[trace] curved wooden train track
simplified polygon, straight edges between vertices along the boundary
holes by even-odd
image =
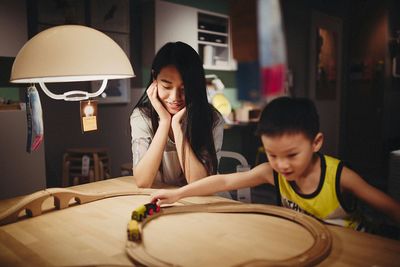
[[[270,215],[286,219],[294,222],[300,225],[310,233],[314,240],[312,246],[303,253],[284,260],[277,261],[256,259],[240,263],[238,266],[254,267],[255,266],[311,266],[320,262],[328,256],[330,252],[332,244],[332,238],[328,229],[320,222],[306,215],[284,208],[273,206],[257,204],[226,203],[198,204],[194,204],[184,201],[178,201],[185,206],[176,206],[167,208],[163,208],[160,212],[146,218],[143,222],[139,224],[139,230],[142,236],[146,224],[150,221],[156,219],[160,216],[166,216],[174,214],[199,212],[216,213],[253,213]],[[40,216],[43,212],[42,207],[43,202],[50,197],[54,197],[54,205],[55,209],[64,209],[69,207],[73,198],[77,204],[82,204],[112,197],[135,195],[150,195],[149,191],[145,189],[135,189],[127,191],[122,191],[99,193],[84,193],[70,189],[58,188],[51,188],[39,191],[25,197],[0,214],[0,225],[16,222],[20,219],[19,215],[24,209],[28,217]],[[135,261],[148,266],[176,266],[176,264],[164,261],[148,253],[143,243],[127,241],[126,253]]]
[[[139,230],[141,235],[145,234],[143,231],[147,223],[159,217],[173,214],[198,212],[217,213],[254,213],[274,216],[286,219],[294,222],[300,225],[308,231],[314,239],[313,245],[303,253],[280,261],[266,260],[252,260],[240,263],[238,266],[254,267],[257,266],[312,266],[317,264],[327,257],[331,251],[332,241],[332,237],[328,229],[320,222],[306,215],[284,208],[274,206],[258,204],[237,204],[216,203],[212,204],[199,204],[193,205],[172,207],[167,209],[163,209],[154,215],[146,218],[143,222],[139,224]],[[143,242],[134,242],[128,241],[126,250],[128,255],[135,261],[148,266],[178,266],[174,263],[166,262],[166,261],[148,253]]]
[[[18,221],[20,213],[25,210],[28,217],[33,217],[41,215],[43,211],[42,206],[43,202],[50,197],[54,197],[54,207],[59,210],[69,207],[71,199],[75,199],[76,203],[81,204],[112,197],[134,195],[149,195],[150,193],[145,191],[147,189],[138,189],[126,191],[122,191],[101,193],[84,193],[70,189],[58,188],[50,188],[30,194],[24,197],[18,202],[0,214],[0,226]]]

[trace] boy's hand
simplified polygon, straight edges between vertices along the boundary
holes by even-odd
[[[148,88],[146,92],[152,105],[159,116],[160,118],[160,122],[166,122],[170,123],[171,121],[171,116],[169,112],[166,109],[161,102],[158,97],[158,90],[157,81],[155,80]]]
[[[178,189],[164,189],[153,192],[151,196],[151,202],[153,202],[157,204],[159,206],[163,204],[171,204],[178,201],[181,197],[179,196]]]

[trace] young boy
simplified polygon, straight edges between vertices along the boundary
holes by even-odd
[[[281,97],[270,102],[262,112],[257,131],[261,138],[269,162],[261,164],[249,171],[229,174],[214,175],[177,189],[156,191],[152,196],[152,201],[158,200],[158,204],[174,203],[182,197],[209,195],[217,192],[255,186],[264,183],[268,183],[277,187],[278,196],[283,206],[308,214],[326,222],[356,229],[362,228],[360,219],[353,213],[353,209],[346,200],[349,195],[355,196],[376,209],[386,214],[400,224],[400,204],[390,197],[367,183],[356,173],[347,167],[339,160],[319,153],[324,138],[319,129],[319,118],[314,104],[306,98],[297,98]]]

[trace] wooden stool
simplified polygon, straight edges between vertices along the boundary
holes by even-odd
[[[62,186],[69,186],[71,179],[73,185],[79,184],[87,182],[92,182],[105,179],[110,177],[110,159],[108,156],[108,152],[106,148],[71,148],[66,150],[63,157],[63,171]],[[88,157],[89,161],[87,173],[84,173],[82,168],[83,158]]]
[[[133,174],[133,169],[132,171],[133,166],[132,162],[128,163],[125,163],[120,166],[121,172],[121,176],[132,176]]]

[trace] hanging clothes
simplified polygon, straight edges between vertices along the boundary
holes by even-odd
[[[261,88],[261,95],[268,99],[286,94],[284,84],[287,67],[286,48],[282,22],[280,5],[278,0],[270,0],[268,1],[258,0],[257,5],[258,33],[258,45],[260,66]]]
[[[43,142],[44,134],[43,122],[42,113],[42,109],[39,94],[35,86],[32,85],[27,88],[26,95],[26,102],[27,124],[27,152],[32,153],[30,152],[34,151],[39,148],[40,144]]]

